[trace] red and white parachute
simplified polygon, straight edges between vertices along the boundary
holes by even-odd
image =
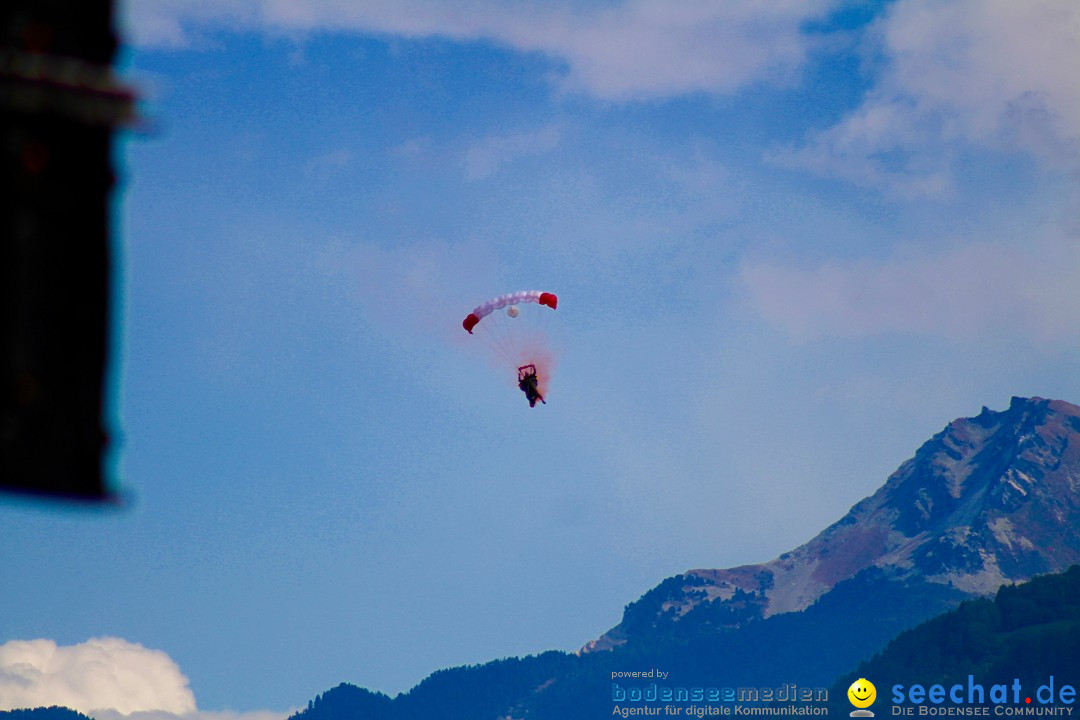
[[[506,369],[508,378],[515,378],[523,392],[527,389],[519,383],[533,373],[533,388],[539,391],[541,400],[545,396],[554,367],[555,356],[550,345],[547,330],[551,315],[550,310],[557,309],[558,299],[555,294],[543,291],[519,291],[495,297],[477,306],[462,322],[463,328],[471,335],[475,334],[497,365]],[[505,308],[505,313],[495,312]]]
[[[519,291],[494,298],[485,302],[478,306],[463,321],[463,328],[472,335],[474,327],[483,319],[494,311],[508,306],[513,307],[520,303],[534,303],[556,309],[558,301],[557,297],[554,293],[539,291]],[[517,312],[508,311],[509,317],[517,317]]]

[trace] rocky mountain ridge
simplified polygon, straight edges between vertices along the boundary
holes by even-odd
[[[919,448],[914,457],[903,463],[877,492],[858,503],[842,518],[807,543],[767,563],[726,569],[695,569],[666,580],[627,608],[622,623],[581,649],[585,654],[617,647],[644,633],[676,629],[691,614],[708,614],[716,626],[732,629],[773,616],[805,610],[841,582],[872,569],[902,585],[920,583],[944,586],[966,596],[988,595],[1004,584],[1024,581],[1040,573],[1057,572],[1080,561],[1080,407],[1058,400],[1013,398],[1008,409],[997,413],[984,407],[977,417],[957,419]]]

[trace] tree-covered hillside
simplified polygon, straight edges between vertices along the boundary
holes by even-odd
[[[87,716],[69,708],[57,706],[29,709],[19,709],[4,711],[0,711],[0,720],[93,720]]]
[[[1080,566],[1074,565],[1065,573],[1037,577],[1025,584],[1001,587],[993,599],[973,600],[900,634],[878,654],[837,680],[829,696],[842,699],[849,684],[859,677],[887,681],[889,685],[938,684],[948,687],[956,683],[966,683],[970,674],[985,686],[997,683],[1009,684],[1015,678],[1028,688],[1044,683],[1052,674],[1061,682],[1080,682]],[[878,694],[884,699],[885,688],[878,686]]]

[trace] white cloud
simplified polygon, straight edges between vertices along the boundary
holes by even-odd
[[[326,244],[315,260],[315,271],[343,286],[346,297],[356,304],[372,324],[394,333],[420,333],[427,336],[461,339],[460,321],[478,301],[491,295],[493,287],[498,288],[496,262],[490,252],[472,243],[449,244],[443,241],[405,242],[395,247],[383,247],[364,240],[335,240]]]
[[[354,157],[352,151],[346,148],[339,148],[313,157],[305,164],[304,169],[305,176],[315,179],[325,180],[333,176],[351,165]]]
[[[934,335],[962,339],[989,334],[1005,334],[1038,342],[1076,335],[1080,320],[1080,241],[1059,238],[1036,241],[1024,247],[991,243],[960,246],[941,253],[913,252],[882,262],[834,262],[808,269],[749,262],[741,268],[741,278],[750,306],[772,324],[801,341],[832,337],[853,337],[895,332]]]
[[[557,148],[561,138],[561,132],[559,126],[549,125],[538,130],[488,137],[474,143],[465,151],[465,177],[470,180],[478,180],[486,178],[496,173],[500,167],[522,157],[543,154]]]
[[[194,696],[178,666],[166,653],[113,637],[99,637],[76,645],[60,646],[51,640],[10,641],[0,646],[0,709],[62,705],[87,713],[102,709],[111,709],[124,714],[152,710],[178,714],[193,713],[196,708]]]
[[[161,0],[155,3],[130,0],[122,7],[129,33],[137,44],[157,46],[185,46],[202,30],[217,27],[285,33],[300,31],[331,31],[392,34],[408,37],[439,37],[462,41],[488,41],[520,51],[542,53],[565,66],[564,87],[616,100],[673,96],[693,92],[729,92],[760,81],[789,81],[804,63],[811,42],[800,30],[801,23],[825,16],[836,3],[813,0],[776,0],[766,3],[720,3],[698,0],[671,3],[664,0],[634,0],[606,3],[530,1],[510,3],[488,0],[446,3],[429,0],[404,0],[392,3],[350,0],[316,0],[300,3],[283,0]]]
[[[876,28],[885,62],[881,76],[862,104],[834,126],[812,136],[804,148],[777,154],[773,159],[822,174],[889,189],[904,196],[935,195],[949,190],[952,160],[964,146],[1030,152],[1051,165],[1075,169],[1080,161],[1080,84],[1074,80],[1080,42],[1080,3],[1044,0],[1019,3],[1008,0],[898,0]]]
[[[221,711],[196,711],[182,714],[178,714],[161,711],[142,711],[129,714],[120,713],[114,710],[96,710],[93,716],[94,720],[281,720],[293,714],[293,711],[282,712],[268,711],[251,711],[243,712]]]
[[[0,710],[43,707],[58,705],[77,710],[98,720],[281,720],[291,713],[268,711],[233,712],[199,711],[187,678],[167,653],[116,637],[98,637],[76,645],[63,646],[50,639],[14,640],[0,645]]]
[[[393,154],[401,158],[408,160],[417,160],[424,157],[432,152],[435,146],[433,139],[427,135],[410,138],[392,149]]]

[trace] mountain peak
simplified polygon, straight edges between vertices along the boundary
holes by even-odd
[[[900,582],[923,582],[947,586],[969,596],[990,594],[1003,584],[1026,580],[1037,574],[1062,570],[1080,559],[1080,407],[1060,400],[1013,397],[1007,410],[995,412],[984,406],[978,416],[956,419],[925,443],[886,480],[885,484],[812,540],[768,563],[728,569],[696,569],[667,580],[628,607],[621,624],[584,648],[585,652],[618,646],[640,631],[678,622],[690,613],[710,612],[722,626],[735,627],[774,615],[804,610],[841,582],[872,569]]]

